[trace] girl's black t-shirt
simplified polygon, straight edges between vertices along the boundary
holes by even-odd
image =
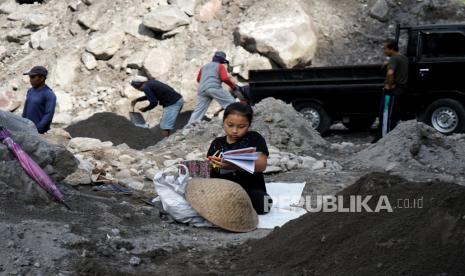
[[[226,136],[216,138],[212,142],[208,151],[207,156],[211,156],[217,152],[221,152],[240,149],[250,147],[255,147],[257,152],[261,152],[268,156],[269,154],[268,148],[265,139],[258,133],[254,131],[248,131],[242,138],[233,144],[229,144],[226,139]],[[211,177],[214,178],[219,178],[231,180],[239,184],[247,191],[259,190],[266,192],[264,177],[262,172],[256,172],[252,174],[242,170],[238,170],[231,173],[221,174],[219,170],[212,170]]]

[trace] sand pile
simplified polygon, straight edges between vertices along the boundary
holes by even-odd
[[[360,152],[350,159],[353,166],[359,169],[370,168],[374,168],[391,171],[412,170],[412,169],[437,173],[444,173],[460,177],[465,176],[464,166],[465,158],[465,135],[444,136],[425,124],[414,121],[407,121],[399,125],[386,137],[375,144]]]
[[[262,134],[266,139],[268,143],[284,151],[295,153],[304,153],[309,155],[313,155],[319,151],[325,149],[329,146],[328,142],[323,139],[317,131],[312,128],[310,122],[306,119],[289,104],[287,104],[282,101],[271,98],[266,98],[255,106],[255,119],[253,123],[253,129]]]
[[[301,155],[315,156],[329,147],[329,143],[324,140],[317,131],[313,129],[308,121],[290,105],[278,100],[269,98],[262,101],[254,107],[254,117],[251,128],[263,135],[269,147],[274,147],[281,151]],[[216,137],[225,135],[222,126],[222,119],[218,118],[214,118],[208,122],[204,121],[183,129],[168,139],[157,145],[148,149],[152,151],[171,151],[181,153],[201,152],[203,157],[212,140]]]
[[[124,117],[110,112],[104,112],[95,114],[86,120],[81,121],[66,128],[72,137],[85,137],[98,139],[101,141],[110,141],[117,145],[125,143],[130,147],[134,149],[142,149],[155,144],[162,139],[161,131],[158,125],[150,129],[137,127]],[[180,128],[185,125],[190,116],[190,112],[185,112],[180,114],[177,121],[176,128]]]
[[[463,237],[465,230],[465,188],[454,184],[442,183],[412,183],[401,178],[379,173],[368,174],[339,194],[344,196],[345,206],[349,206],[347,201],[350,195],[374,195],[368,204],[372,209],[376,206],[379,196],[386,195],[394,209],[392,213],[385,212],[377,213],[316,213],[306,215],[273,232],[266,238],[248,243],[231,252],[224,253],[219,262],[227,266],[224,272],[233,275],[255,275],[263,273],[267,275],[459,275],[464,271],[465,265],[463,261],[465,241]],[[413,206],[414,200],[423,199],[423,208],[396,208],[399,198]]]

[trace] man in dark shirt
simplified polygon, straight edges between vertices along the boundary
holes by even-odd
[[[389,59],[387,66],[386,80],[385,81],[381,103],[380,114],[380,121],[377,136],[373,142],[375,142],[381,138],[386,136],[395,126],[399,119],[399,101],[405,91],[408,79],[408,58],[399,53],[399,49],[396,41],[388,38],[384,43],[383,52]]]
[[[56,97],[52,90],[45,83],[48,72],[43,66],[35,66],[28,72],[23,75],[29,75],[30,81],[32,88],[28,89],[22,116],[32,121],[36,126],[39,133],[43,134],[49,130],[54,115],[56,104]]]
[[[162,136],[166,137],[169,136],[172,131],[175,127],[176,120],[183,106],[184,102],[181,94],[177,93],[173,88],[159,81],[153,79],[149,81],[146,77],[138,76],[131,83],[132,86],[137,89],[144,92],[145,96],[137,98],[130,102],[133,109],[137,102],[148,100],[150,105],[139,109],[141,112],[145,112],[154,108],[159,104],[163,107],[163,114],[160,123],[160,127],[162,130]]]

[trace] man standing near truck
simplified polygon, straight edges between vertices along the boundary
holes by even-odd
[[[399,101],[405,91],[408,79],[408,59],[404,55],[400,54],[397,42],[392,39],[386,39],[383,48],[384,53],[389,59],[387,66],[386,80],[385,80],[382,97],[378,132],[377,136],[373,142],[377,141],[381,138],[386,136],[396,125],[399,119]]]

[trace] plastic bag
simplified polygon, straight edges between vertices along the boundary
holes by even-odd
[[[175,220],[182,223],[188,223],[198,227],[204,227],[211,226],[211,224],[198,214],[185,199],[185,190],[187,183],[190,178],[188,169],[185,165],[177,164],[163,170],[155,175],[153,181],[155,186],[155,190],[158,195],[158,198],[161,202],[164,210]],[[185,173],[182,173],[182,167]]]

